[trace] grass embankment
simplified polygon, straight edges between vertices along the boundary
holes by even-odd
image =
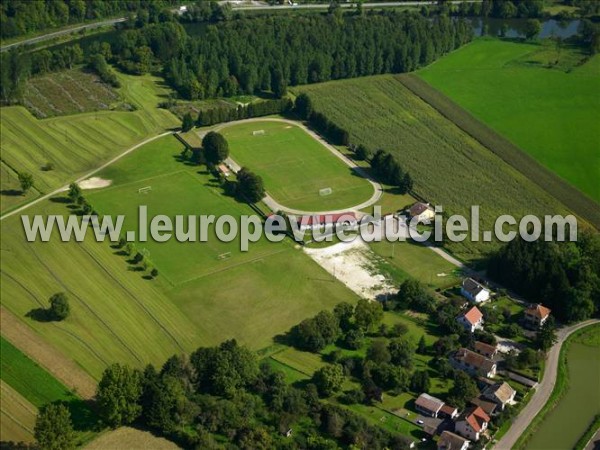
[[[600,376],[600,354],[598,350],[600,346],[600,324],[594,324],[577,331],[566,340],[561,348],[556,383],[549,399],[541,410],[515,444],[514,449],[563,448],[572,448],[586,431],[599,412],[600,398],[600,392],[597,381]]]
[[[2,179],[2,211],[4,212],[25,202],[28,198],[19,197],[15,187],[16,172],[28,172],[33,175],[35,189],[43,194],[72,181],[97,167],[103,162],[141,141],[180,124],[178,119],[168,111],[157,108],[162,96],[166,96],[167,90],[161,86],[158,78],[150,76],[137,77],[118,74],[123,87],[117,90],[122,98],[138,110],[132,112],[118,111],[101,111],[37,120],[23,106],[0,107],[0,144],[2,148],[3,169],[9,169],[13,174],[8,180]],[[43,170],[49,163],[53,164],[53,170]],[[53,92],[52,97],[60,97],[60,92]],[[56,85],[57,90],[61,90],[61,85]]]
[[[222,127],[220,131],[229,142],[232,157],[238,164],[249,168],[264,178],[265,189],[281,204],[291,208],[310,211],[323,211],[349,208],[369,199],[373,194],[373,187],[364,179],[354,173],[352,169],[300,127],[276,121],[261,120]],[[320,194],[320,189],[331,188],[333,193],[324,196]],[[257,129],[265,133],[260,135],[253,134]]]
[[[600,137],[596,120],[600,113],[600,57],[596,56],[581,66],[585,56],[577,48],[564,47],[557,51],[555,43],[529,44],[481,38],[441,59],[418,73],[420,77],[456,102],[506,139],[494,138],[490,131],[483,128],[477,129],[469,115],[457,114],[459,127],[466,124],[476,138],[483,138],[483,142],[500,156],[550,192],[578,213],[600,227],[600,208],[589,199],[600,202]],[[519,153],[510,141],[543,165],[586,193],[590,198],[580,195],[570,186],[548,172],[535,167],[534,162]],[[456,109],[449,110],[446,104],[445,109],[455,118]],[[593,210],[586,214],[586,208]]]
[[[372,149],[382,148],[394,154],[415,180],[415,192],[433,204],[442,205],[448,214],[460,214],[470,217],[470,205],[480,205],[481,229],[493,230],[493,222],[498,215],[509,214],[519,217],[528,214],[567,213],[567,209],[538,186],[479,143],[404,86],[396,76],[386,75],[325,83],[295,88],[311,95],[316,109],[323,112],[336,123],[349,131],[353,143],[366,145]],[[459,243],[449,243],[447,248],[460,259],[471,261],[482,257],[488,251],[496,247],[495,243],[472,242],[468,239]]]

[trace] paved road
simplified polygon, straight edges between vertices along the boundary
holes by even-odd
[[[562,345],[568,336],[579,329],[594,323],[600,323],[600,320],[593,319],[572,326],[559,329],[557,333],[558,341],[548,352],[543,379],[539,384],[530,401],[514,420],[509,430],[492,448],[502,450],[510,450],[548,400],[555,385],[560,351]]]
[[[74,181],[78,183],[92,176],[101,170],[112,164],[145,144],[154,140],[173,133],[172,131],[168,131],[145,140],[131,147],[97,168]],[[0,217],[0,221],[5,219],[13,215],[17,214],[38,203],[62,192],[67,191],[70,185],[65,185],[28,203],[25,205],[5,214]]]

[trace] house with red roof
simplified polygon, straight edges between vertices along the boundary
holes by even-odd
[[[483,329],[483,315],[479,309],[475,305],[465,313],[458,316],[456,320],[460,324],[468,331],[472,333],[479,329]]]
[[[525,311],[525,315],[524,319],[525,325],[529,328],[535,329],[539,328],[544,325],[544,324],[550,316],[551,310],[541,304],[531,304]]]
[[[455,431],[460,435],[472,441],[478,441],[483,433],[487,430],[490,419],[490,417],[485,413],[481,407],[477,406],[471,406],[465,410],[455,423]]]

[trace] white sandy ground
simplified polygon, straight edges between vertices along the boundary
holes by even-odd
[[[377,273],[376,261],[378,257],[367,245],[364,241],[357,239],[351,242],[342,242],[326,248],[304,248],[304,252],[307,254],[329,273],[361,297],[374,300],[396,292],[397,288],[382,275]]]
[[[78,183],[81,189],[97,189],[107,187],[112,184],[112,180],[103,179],[99,177],[93,177],[83,180]]]

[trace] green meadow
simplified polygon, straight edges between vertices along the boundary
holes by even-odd
[[[558,53],[553,44],[528,44],[490,39],[479,39],[421,70],[419,76],[546,166],[600,203],[600,129],[597,124],[600,113],[600,57],[596,56],[581,65],[583,57],[576,49],[564,48]],[[558,60],[558,64],[551,69],[547,65]]]
[[[373,187],[364,179],[353,174],[352,169],[301,128],[287,123],[265,120],[220,127],[220,131],[228,141],[232,157],[239,165],[247,167],[263,177],[267,192],[281,204],[291,208],[310,211],[322,211],[349,208],[369,199],[373,193]],[[320,196],[319,191],[324,188],[331,188],[333,192],[326,196]],[[263,130],[265,134],[259,135],[252,134],[257,130]]]

